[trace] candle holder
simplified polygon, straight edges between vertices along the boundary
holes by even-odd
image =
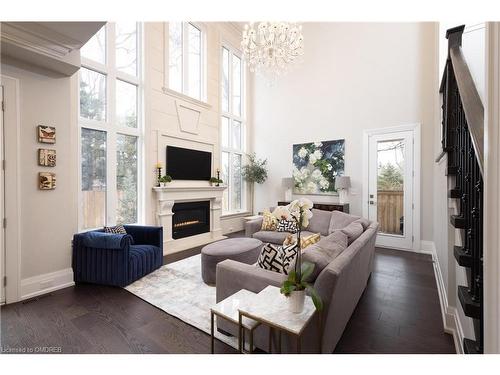
[[[157,169],[157,187],[160,187],[160,181],[162,168],[163,167],[159,166],[155,169]]]
[[[217,170],[217,181],[216,186],[218,187],[221,185],[219,184],[220,178],[220,172],[221,171]]]

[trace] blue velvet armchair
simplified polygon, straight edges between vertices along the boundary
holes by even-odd
[[[76,234],[73,238],[73,251],[72,264],[75,283],[82,282],[118,286],[123,287],[137,280],[162,266],[163,262],[163,236],[162,227],[130,225],[124,225],[127,234],[112,234],[104,233],[103,229]]]

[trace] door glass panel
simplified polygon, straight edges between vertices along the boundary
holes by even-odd
[[[380,226],[380,232],[395,235],[404,235],[404,155],[405,143],[404,139],[381,141],[377,143],[377,220]]]

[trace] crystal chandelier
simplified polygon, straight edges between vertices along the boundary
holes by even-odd
[[[251,72],[260,72],[266,74],[270,74],[276,77],[288,71],[298,58],[303,55],[304,46],[302,32],[302,26],[296,23],[278,22],[261,22],[257,25],[252,23],[245,25],[241,46]]]

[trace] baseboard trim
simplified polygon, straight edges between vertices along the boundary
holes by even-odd
[[[24,300],[61,289],[72,286],[74,285],[72,268],[65,269],[50,273],[39,275],[21,280],[21,296],[20,300]]]
[[[423,253],[431,255],[433,263],[435,277],[438,291],[444,330],[446,332],[453,335],[454,343],[457,354],[463,354],[463,349],[462,344],[464,336],[462,326],[460,320],[459,320],[457,311],[455,307],[449,306],[447,298],[447,294],[439,262],[437,258],[437,254],[434,242],[430,241],[421,241],[421,253]]]

